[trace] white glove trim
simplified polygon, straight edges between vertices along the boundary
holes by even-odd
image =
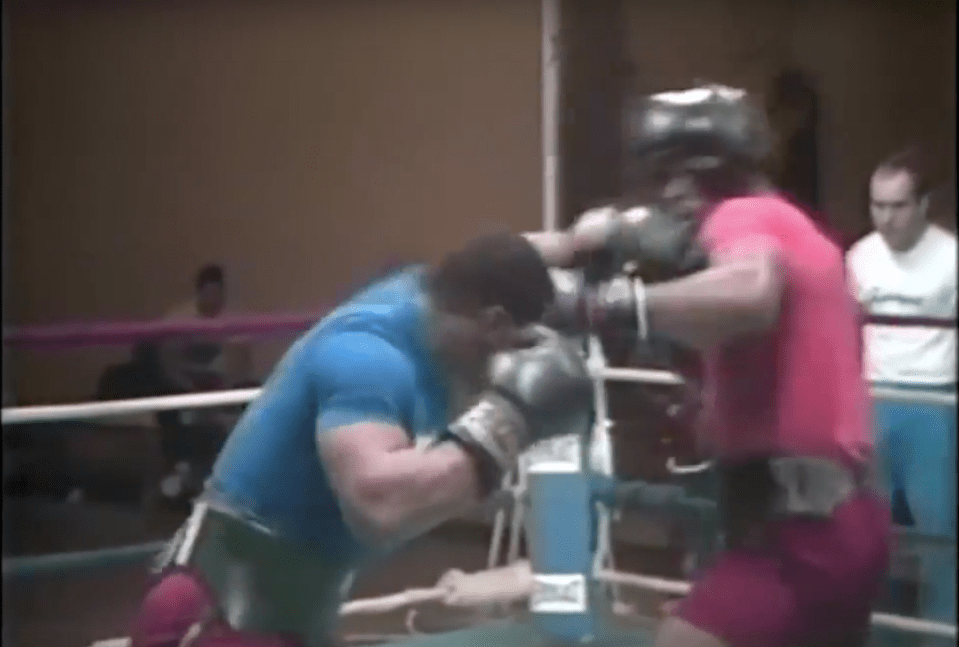
[[[639,339],[645,341],[648,337],[649,330],[648,327],[648,316],[645,287],[642,281],[638,278],[634,278],[632,283],[634,302],[636,308],[637,328],[637,332]]]

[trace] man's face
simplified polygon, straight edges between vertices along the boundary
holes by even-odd
[[[650,160],[650,178],[656,194],[656,199],[667,212],[685,219],[691,219],[702,214],[708,206],[708,200],[697,181],[695,172],[690,166],[689,158],[680,150],[669,150]]]
[[[706,206],[706,198],[702,195],[692,173],[680,170],[669,172],[662,187],[661,198],[664,207],[671,213],[677,214],[684,218],[693,218],[702,212]]]
[[[201,316],[210,317],[216,316],[220,314],[225,304],[225,288],[222,283],[212,282],[208,282],[199,286],[197,292],[197,311]]]
[[[870,212],[873,225],[889,246],[896,251],[907,251],[913,247],[921,234],[925,224],[925,217],[915,190],[913,178],[907,171],[884,172],[880,171],[873,175],[870,182]]]

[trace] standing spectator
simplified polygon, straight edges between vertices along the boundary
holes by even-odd
[[[934,317],[955,320],[957,312],[957,240],[955,235],[927,220],[928,202],[915,159],[909,152],[895,156],[877,167],[870,180],[870,211],[875,230],[857,242],[848,252],[847,263],[853,288],[865,311],[871,314]],[[879,400],[875,404],[876,439],[883,472],[894,498],[901,495],[919,532],[956,538],[956,406]],[[864,343],[864,363],[868,378],[876,385],[948,393],[956,393],[956,330],[943,328],[866,325]],[[956,623],[956,549],[921,550],[920,612],[925,618]]]

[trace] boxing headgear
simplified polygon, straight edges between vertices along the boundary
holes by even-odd
[[[638,107],[627,116],[629,142],[632,152],[642,158],[675,150],[692,163],[707,169],[728,159],[760,164],[770,153],[772,146],[770,127],[763,111],[750,100],[745,91],[718,85],[709,85],[681,91],[655,94],[645,98]]]

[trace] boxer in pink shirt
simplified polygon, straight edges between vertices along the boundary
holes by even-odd
[[[891,528],[887,502],[872,489],[869,478],[873,447],[867,388],[860,369],[858,309],[848,291],[842,252],[802,211],[779,196],[760,171],[771,147],[766,118],[744,92],[717,85],[651,96],[631,116],[631,143],[644,166],[659,183],[663,203],[655,208],[608,208],[585,213],[569,232],[577,250],[604,249],[637,265],[638,278],[613,277],[572,298],[591,325],[628,326],[638,332],[641,342],[664,338],[701,351],[704,361],[704,438],[722,479],[721,505],[726,547],[660,628],[656,647],[852,647],[866,645],[872,607],[880,592],[889,565]]]

